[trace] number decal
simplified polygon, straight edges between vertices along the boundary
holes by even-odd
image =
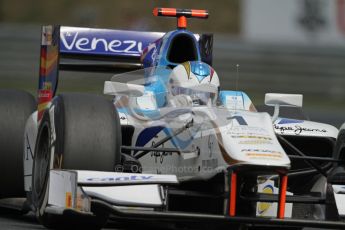
[[[242,116],[233,116],[226,119],[229,119],[227,120],[235,119],[239,124],[240,125],[248,126],[248,124]]]

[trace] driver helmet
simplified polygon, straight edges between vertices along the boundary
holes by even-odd
[[[182,101],[190,101],[193,106],[211,105],[215,104],[218,96],[219,86],[219,79],[217,74],[213,68],[207,64],[203,62],[199,61],[191,61],[180,64],[173,69],[169,77],[169,91],[168,96],[171,103],[177,105],[173,102],[179,97],[178,101],[181,101],[181,97],[187,99]]]

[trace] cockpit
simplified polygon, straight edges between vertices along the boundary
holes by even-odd
[[[170,46],[168,50],[167,56],[167,60],[172,63],[180,64],[187,61],[194,61],[198,60],[198,54],[195,40],[192,36],[192,35],[186,33],[182,33],[173,37],[170,43]]]

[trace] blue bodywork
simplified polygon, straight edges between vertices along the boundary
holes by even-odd
[[[195,61],[201,61],[201,57],[200,53],[199,44],[194,34],[186,29],[178,29],[167,33],[161,38],[156,41],[147,47],[143,52],[141,60],[142,60],[144,68],[152,68],[151,72],[146,74],[146,78],[154,76],[158,76],[160,80],[154,81],[150,80],[150,84],[145,87],[146,91],[152,92],[155,95],[160,95],[156,98],[158,107],[162,107],[166,105],[166,96],[167,90],[168,78],[172,69],[180,63],[177,63],[170,61],[168,56],[171,51],[172,47],[173,40],[177,37],[182,35],[184,38],[189,39],[194,47],[195,53]]]

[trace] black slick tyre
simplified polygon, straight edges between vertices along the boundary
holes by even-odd
[[[17,197],[25,197],[24,186],[23,163],[24,135],[25,125],[28,118],[35,110],[36,104],[34,97],[30,94],[26,92],[17,90],[0,90],[0,165],[0,183],[1,187],[0,192],[0,198]]]
[[[33,203],[36,208],[36,214],[39,220],[48,228],[66,228],[67,225],[71,225],[75,221],[79,220],[78,218],[58,217],[44,212],[47,203],[49,178],[49,172],[50,168],[59,169],[90,170],[103,171],[114,171],[116,165],[120,164],[121,131],[119,118],[116,109],[110,101],[100,96],[86,94],[72,93],[70,94],[63,94],[55,97],[51,106],[44,114],[38,130],[33,169],[32,194]],[[98,229],[102,227],[106,221],[106,214],[98,210],[92,210],[96,215],[90,219],[81,221],[87,224],[86,229]]]

